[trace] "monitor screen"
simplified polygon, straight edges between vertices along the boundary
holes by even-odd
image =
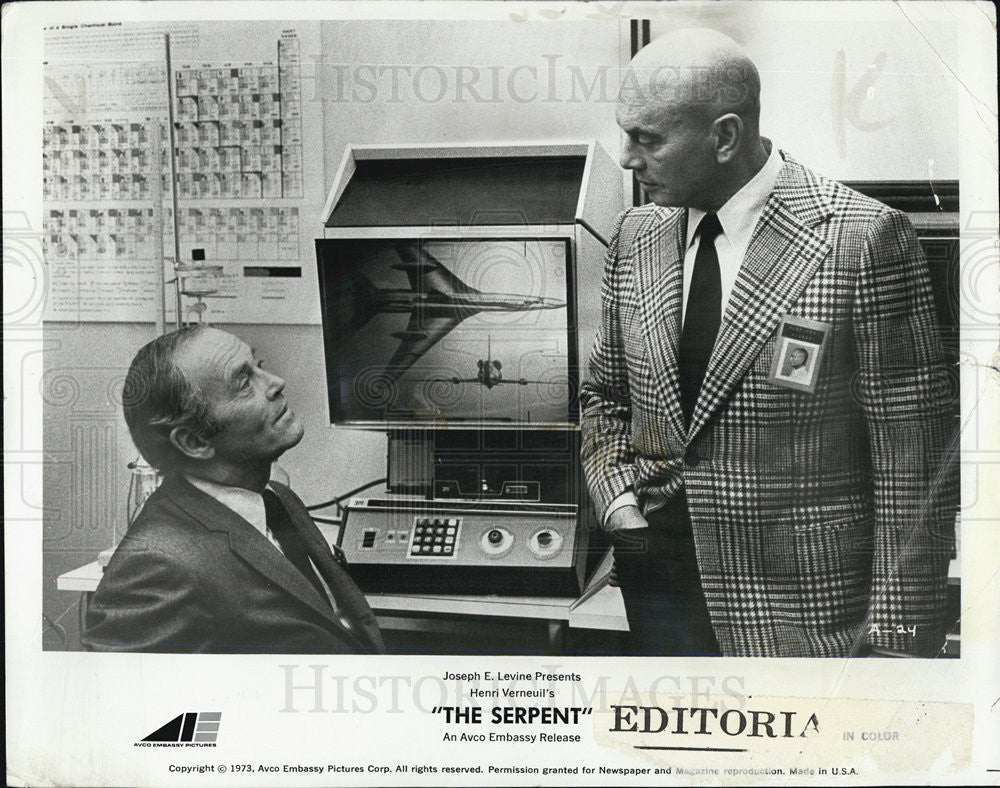
[[[578,423],[577,385],[579,381],[576,334],[574,276],[569,238],[386,238],[378,239],[318,239],[317,250],[331,422],[353,426],[441,428],[478,426],[520,428],[570,428]]]

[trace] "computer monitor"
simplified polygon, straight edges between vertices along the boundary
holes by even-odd
[[[330,418],[334,425],[378,429],[573,429],[578,423],[579,349],[577,339],[575,277],[570,237],[413,237],[317,239],[317,248]]]

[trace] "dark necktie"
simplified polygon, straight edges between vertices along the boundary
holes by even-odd
[[[690,423],[721,322],[721,281],[719,261],[714,242],[722,229],[716,214],[708,213],[702,219],[698,229],[699,244],[695,259],[688,297],[684,323],[679,346],[679,370],[682,408],[686,426]]]
[[[265,506],[267,527],[278,543],[285,556],[315,587],[324,601],[329,604],[327,593],[315,571],[311,563],[301,537],[291,522],[284,506],[273,491],[265,489],[262,494]]]

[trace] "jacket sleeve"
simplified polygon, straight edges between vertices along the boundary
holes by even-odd
[[[957,441],[952,405],[956,388],[943,356],[926,263],[908,219],[898,211],[885,211],[873,223],[867,235],[855,297],[854,328],[858,360],[856,395],[865,414],[871,453],[875,520],[872,589],[866,635],[871,646],[931,657],[943,646],[945,631],[945,601],[948,565],[954,549],[954,524],[957,501]]]
[[[166,554],[146,549],[123,550],[119,548],[87,609],[83,642],[85,647],[93,650],[123,652],[197,652],[213,641],[213,625],[209,595],[205,589],[201,589],[190,571],[180,562]]]
[[[636,477],[635,456],[631,446],[631,398],[619,315],[622,293],[620,280],[622,227],[630,214],[628,210],[619,216],[612,234],[606,258],[601,293],[602,304],[601,317],[589,363],[589,375],[581,386],[581,456],[591,497],[596,509],[599,522],[603,522],[609,505],[620,495],[633,487]]]

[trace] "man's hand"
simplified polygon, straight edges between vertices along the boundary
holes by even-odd
[[[616,559],[647,554],[648,544],[649,525],[638,507],[630,504],[614,510],[608,519],[607,526],[614,547]]]
[[[642,514],[638,506],[632,505],[627,505],[619,508],[612,512],[607,521],[606,528],[609,533],[615,534],[621,531],[648,527],[648,523]]]
[[[619,587],[618,568],[618,561],[628,558],[630,554],[645,553],[647,546],[645,537],[648,529],[648,524],[637,505],[627,504],[616,509],[607,517],[606,528],[611,536],[614,549],[614,561],[609,579],[609,585]]]

